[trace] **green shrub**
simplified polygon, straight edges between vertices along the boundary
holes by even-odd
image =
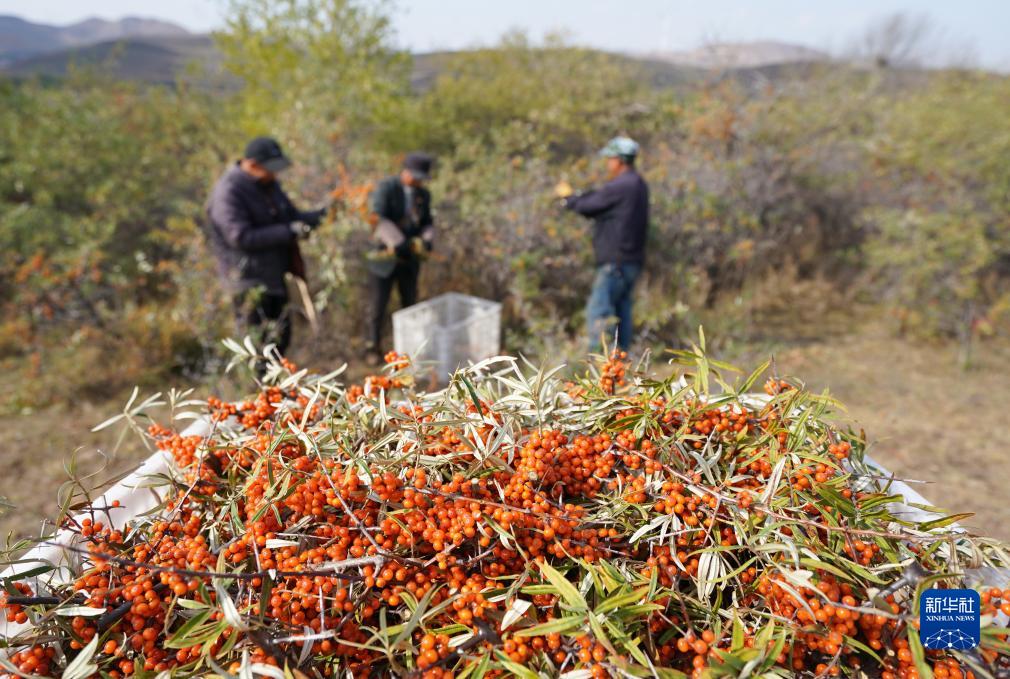
[[[210,185],[250,134],[268,132],[278,137],[296,161],[284,184],[302,205],[317,203],[336,186],[352,203],[305,244],[310,284],[324,326],[316,337],[300,332],[294,358],[322,366],[358,353],[367,279],[361,257],[369,238],[361,207],[371,182],[395,170],[400,154],[420,147],[439,154],[433,186],[440,239],[422,275],[423,296],[455,289],[504,301],[506,348],[530,354],[582,351],[583,308],[593,275],[588,223],[559,209],[551,189],[563,177],[582,189],[604,181],[595,152],[611,135],[626,132],[643,143],[640,167],[652,187],[652,231],[637,313],[643,345],[676,345],[684,329],[703,323],[729,342],[815,332],[836,301],[888,306],[902,330],[970,341],[1001,329],[1010,307],[1010,250],[1005,216],[1010,212],[1010,79],[980,74],[855,71],[836,65],[784,77],[759,88],[727,80],[656,90],[641,67],[621,57],[510,33],[494,48],[424,57],[434,76],[420,91],[410,91],[409,58],[395,46],[386,5],[355,0],[236,0],[219,40],[227,66],[243,85],[232,95],[127,85],[80,73],[57,85],[0,85],[0,367],[15,375],[8,408],[178,376],[190,380],[217,369],[217,339],[231,331],[231,313],[219,290],[199,224]]]
[[[200,216],[210,170],[222,163],[213,110],[204,96],[182,90],[139,88],[80,73],[56,88],[39,84],[7,85],[0,93],[0,146],[10,154],[0,166],[0,304],[5,318],[18,320],[16,327],[24,342],[8,344],[13,351],[5,353],[4,368],[19,370],[35,361],[43,366],[30,387],[32,401],[63,397],[75,387],[65,368],[87,354],[89,361],[75,365],[81,381],[122,387],[146,376],[180,369],[183,350],[165,346],[165,329],[178,324],[179,281],[201,272],[178,267],[199,234],[192,221]],[[115,359],[122,349],[149,352],[148,361],[121,363]],[[210,328],[201,326],[170,334],[184,345]],[[171,221],[189,216],[185,229],[170,228]],[[142,321],[131,316],[143,308]]]

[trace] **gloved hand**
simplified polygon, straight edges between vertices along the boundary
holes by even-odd
[[[379,262],[387,261],[392,259],[396,259],[396,254],[394,249],[382,247],[366,251],[364,256],[366,260],[370,261]]]
[[[563,200],[569,198],[574,194],[574,190],[568,181],[563,179],[555,186],[554,193],[556,197]]]
[[[415,237],[410,240],[410,248],[412,253],[416,256],[424,258],[432,250],[432,245],[430,241],[426,241],[419,237]]]
[[[292,233],[296,238],[303,239],[308,237],[315,229],[319,222],[317,221],[315,226],[305,221],[297,221],[289,224]]]
[[[300,214],[300,221],[314,228],[318,227],[322,222],[327,213],[327,208],[321,208],[321,209],[302,212]]]

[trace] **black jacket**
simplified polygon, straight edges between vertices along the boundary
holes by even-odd
[[[643,178],[633,169],[629,169],[604,185],[599,189],[569,198],[565,204],[567,208],[594,220],[593,241],[594,252],[597,265],[610,264],[643,264],[645,257],[645,249],[649,218],[649,189]]]
[[[397,175],[384,178],[377,186],[371,196],[371,208],[372,212],[396,224],[403,232],[407,239],[420,236],[429,241],[433,228],[433,219],[431,209],[431,196],[429,191],[422,187],[416,187],[412,190],[413,210],[413,218],[407,204],[406,190]]]
[[[210,234],[212,246],[218,259],[219,272],[230,290],[238,292],[261,285],[271,295],[286,296],[284,274],[291,270],[297,256],[297,246],[290,224],[300,219],[301,215],[284,192],[278,182],[263,184],[242,170],[236,163],[224,173],[214,187],[207,205],[207,215],[211,225]]]

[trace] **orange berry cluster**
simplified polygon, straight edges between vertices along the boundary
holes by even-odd
[[[373,398],[380,393],[385,393],[385,398],[388,404],[390,391],[403,388],[404,382],[400,375],[411,366],[409,358],[391,351],[383,357],[390,371],[384,374],[368,376],[361,385],[351,385],[347,390],[347,400],[352,404],[356,403],[363,397]]]
[[[611,354],[609,359],[604,363],[601,369],[600,387],[606,394],[613,394],[617,388],[624,385],[627,366],[626,361],[627,357],[627,353],[623,351],[614,350]]]
[[[28,615],[23,606],[10,601],[11,596],[7,591],[0,594],[0,606],[6,613],[6,619],[8,623],[25,624],[28,620]],[[32,590],[28,584],[23,582],[14,582],[13,585],[16,591],[25,596],[32,596]]]
[[[764,392],[770,396],[775,396],[796,388],[785,380],[770,378],[764,383]]]
[[[9,661],[21,672],[28,675],[37,675],[44,676],[49,675],[57,649],[53,646],[33,645],[25,649],[17,652],[10,656]]]

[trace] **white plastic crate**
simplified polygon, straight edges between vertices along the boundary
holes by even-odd
[[[501,323],[501,303],[458,293],[447,293],[393,313],[394,348],[397,352],[410,356],[419,367],[433,369],[436,379],[443,381],[458,368],[498,354],[500,349]]]

